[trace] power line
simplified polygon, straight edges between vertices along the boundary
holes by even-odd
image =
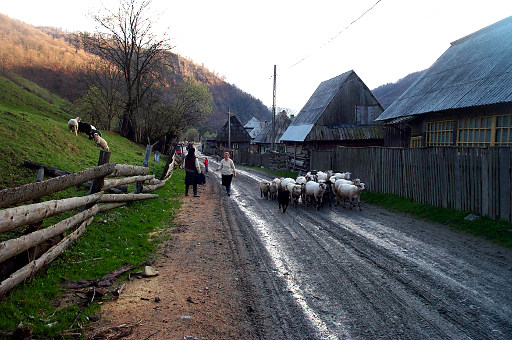
[[[318,48],[319,49],[323,48],[334,40],[345,31],[358,21],[375,7],[378,3],[382,1],[383,0],[378,0],[376,3],[364,12],[357,18],[340,31],[337,33]],[[313,54],[311,53],[306,56],[302,58],[288,68],[292,68],[299,64],[303,61],[310,57]]]

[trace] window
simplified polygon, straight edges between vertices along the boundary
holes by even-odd
[[[237,143],[232,143],[232,149],[239,149],[239,144]]]
[[[496,116],[496,134],[495,145],[512,145],[512,114],[506,115]]]
[[[416,136],[418,137],[411,137],[410,146],[410,148],[420,148],[422,145],[422,137],[420,136]]]
[[[494,145],[494,139],[492,138],[493,132],[493,123],[494,117],[489,116],[487,117],[478,117],[474,118],[460,119],[458,123],[458,136],[457,145],[464,146],[487,146]]]
[[[453,144],[453,138],[454,120],[448,120],[444,121],[428,122],[426,124],[426,146],[444,146]],[[411,141],[412,144],[412,138]]]

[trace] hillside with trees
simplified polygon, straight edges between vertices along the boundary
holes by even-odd
[[[32,26],[0,14],[0,34],[3,38],[0,47],[0,71],[2,75],[17,74],[68,100],[73,104],[66,109],[70,112],[84,114],[89,121],[104,129],[116,131],[120,125],[118,119],[122,117],[121,112],[126,109],[126,102],[121,99],[125,94],[119,90],[120,74],[120,67],[100,54],[98,49],[86,44],[83,38],[96,36],[87,32],[71,33],[49,27],[36,28]],[[177,124],[186,130],[188,123],[198,128],[201,133],[214,132],[223,125],[228,109],[235,113],[243,123],[255,117],[261,120],[270,119],[270,110],[259,100],[226,82],[224,78],[206,68],[176,54],[162,46],[158,61],[145,80],[151,80],[156,86],[144,94],[149,96],[143,102],[136,98],[132,98],[132,102],[139,101],[139,113],[144,110],[151,115],[138,118],[139,128],[124,135],[137,142],[144,142],[149,138],[153,141],[162,131],[151,131],[142,125],[159,117],[164,120],[170,109],[178,109],[170,105],[156,105],[162,99],[169,104],[180,95],[193,95],[211,93],[211,108],[204,107],[209,113],[191,120],[187,121],[188,112],[183,112],[175,118]],[[175,135],[181,132],[174,129],[171,134]],[[101,90],[97,83],[105,85]],[[103,104],[99,105],[100,97]]]
[[[383,107],[385,109],[388,107],[404,92],[414,83],[423,72],[424,71],[419,71],[410,74],[400,79],[396,82],[382,85],[372,90],[373,95],[375,96]]]

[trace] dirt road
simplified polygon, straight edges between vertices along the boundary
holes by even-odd
[[[145,325],[157,324],[152,338],[183,338],[189,335],[202,339],[224,338],[297,339],[512,339],[512,251],[470,236],[450,231],[443,226],[416,220],[369,205],[363,205],[363,211],[324,207],[317,211],[310,207],[289,207],[285,214],[279,212],[277,202],[259,198],[258,180],[273,178],[257,171],[240,168],[229,198],[223,193],[218,173],[210,171],[206,188],[201,188],[200,205],[188,198],[185,212],[179,219],[183,230],[165,251],[172,261],[158,260],[162,272],[170,272],[151,281],[157,287],[159,296],[165,298],[170,308],[144,314],[141,301],[134,299],[131,323],[143,318]],[[151,335],[151,328],[139,325],[133,339]],[[109,317],[118,314],[119,307],[105,311]],[[201,213],[200,223],[189,215]],[[210,290],[218,284],[227,289]],[[113,319],[115,324],[128,319]],[[208,284],[210,288],[206,296],[204,287]],[[212,161],[209,169],[214,169],[216,165]],[[190,314],[192,319],[180,318]],[[154,314],[166,322],[157,320]]]

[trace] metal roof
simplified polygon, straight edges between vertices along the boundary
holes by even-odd
[[[276,117],[275,122],[276,126],[275,137],[275,143],[279,143],[280,138],[287,129],[292,121],[287,115],[286,112],[280,112]],[[253,143],[258,144],[272,144],[272,123],[268,123],[263,129],[256,137],[253,141]]]
[[[428,69],[397,99],[375,120],[379,121],[439,111],[508,102],[512,102],[512,16],[473,33],[452,43],[450,48]]]
[[[326,108],[336,95],[340,89],[341,86],[347,79],[353,71],[351,70],[321,83],[290,125],[281,138],[280,141],[304,141],[314,125],[323,113]]]

